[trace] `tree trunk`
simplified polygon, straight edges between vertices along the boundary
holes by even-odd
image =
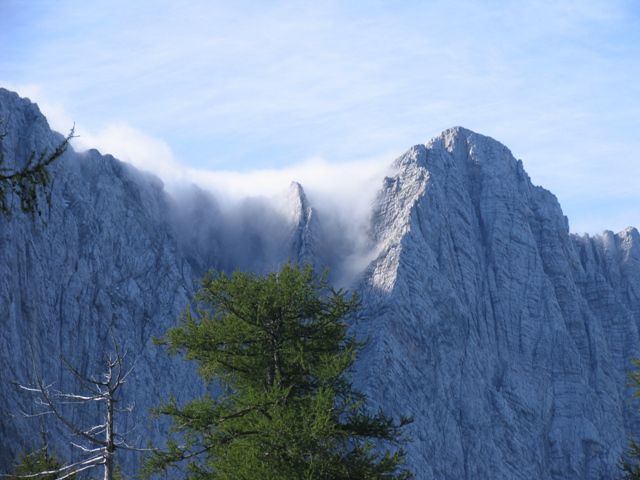
[[[114,401],[110,392],[107,398],[107,407],[106,430],[106,437],[105,439],[107,444],[105,453],[104,480],[112,480],[113,476],[113,455],[115,444],[114,446],[113,423],[113,405]]]
[[[268,362],[267,371],[267,387],[274,387],[281,374],[280,367],[280,332],[282,320],[278,318],[271,321],[269,325],[269,336],[270,358],[266,361]]]

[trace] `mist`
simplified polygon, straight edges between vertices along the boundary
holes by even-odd
[[[375,250],[369,230],[372,209],[376,195],[392,163],[393,156],[335,164],[319,158],[310,159],[282,169],[258,170],[244,172],[201,170],[184,167],[169,157],[160,155],[156,165],[148,155],[116,155],[140,169],[160,178],[169,200],[169,219],[181,249],[186,253],[195,275],[200,276],[210,269],[225,271],[242,270],[262,274],[276,270],[286,261],[312,265],[318,273],[328,268],[330,281],[337,287],[351,287],[368,264]]]
[[[372,207],[384,179],[391,171],[392,162],[403,152],[389,151],[377,156],[346,161],[334,161],[318,156],[298,160],[279,168],[243,170],[241,164],[237,170],[198,168],[187,166],[197,159],[177,159],[169,143],[124,122],[114,122],[95,131],[76,124],[76,137],[73,141],[74,150],[81,152],[95,148],[160,179],[170,203],[169,217],[178,241],[199,276],[211,268],[226,271],[238,269],[263,273],[275,270],[285,261],[312,262],[317,270],[329,269],[330,279],[335,286],[349,287],[374,257],[375,250],[369,230]],[[63,106],[40,100],[40,107],[53,127],[61,131],[74,123]],[[310,213],[314,239],[313,254],[300,259],[292,249],[301,247],[298,229],[305,223],[300,217]],[[304,206],[298,205],[299,199],[291,191],[292,181],[302,186]]]

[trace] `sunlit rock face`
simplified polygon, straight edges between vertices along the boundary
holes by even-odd
[[[572,236],[555,196],[542,188],[533,186],[522,165],[503,144],[461,128],[453,128],[424,145],[415,146],[396,161],[396,175],[386,178],[374,211],[372,229],[381,253],[368,269],[361,285],[370,318],[359,327],[371,340],[360,360],[359,383],[387,411],[414,415],[409,456],[419,478],[515,478],[618,478],[616,464],[630,434],[638,431],[625,375],[630,359],[638,355],[640,310],[640,239],[635,228],[592,238]]]
[[[356,277],[350,272],[351,286],[363,296],[363,316],[353,328],[370,341],[358,360],[354,381],[370,395],[373,405],[396,415],[412,415],[408,460],[418,479],[618,478],[616,465],[630,435],[640,432],[640,424],[632,406],[626,376],[632,358],[640,355],[640,236],[635,229],[592,237],[573,237],[555,196],[531,183],[520,161],[495,140],[455,127],[424,145],[415,146],[394,163],[394,174],[384,179],[372,210],[367,240],[357,243],[364,251],[355,253],[307,199],[301,186],[295,183],[278,199],[250,198],[229,208],[219,206],[214,193],[188,186],[179,194],[168,194],[159,180],[96,150],[80,154],[70,150],[52,171],[51,202],[36,218],[19,212],[0,218],[0,468],[7,471],[20,451],[38,446],[41,421],[22,417],[19,410],[32,408],[31,398],[19,393],[10,382],[28,382],[36,373],[65,390],[78,387],[61,365],[60,355],[85,374],[96,373],[111,334],[126,345],[136,369],[123,389],[124,402],[136,402],[133,415],[121,419],[120,431],[130,430],[131,444],[158,440],[160,427],[148,420],[148,410],[173,393],[184,400],[202,392],[193,367],[168,355],[150,341],[175,325],[198,286],[197,279],[209,269],[271,271],[289,260],[340,269],[348,256],[370,260]],[[8,166],[23,163],[31,151],[54,147],[62,138],[52,132],[34,104],[0,88],[0,118],[5,120],[4,154]],[[47,423],[50,441],[62,456],[71,454],[56,422]],[[88,426],[98,423],[95,410],[68,409],[69,417]],[[125,457],[125,471],[135,471],[136,457]]]

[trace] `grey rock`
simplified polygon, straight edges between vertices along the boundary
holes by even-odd
[[[87,377],[102,374],[104,356],[113,352],[113,343],[128,351],[128,363],[135,368],[122,391],[121,405],[136,405],[132,415],[118,415],[117,430],[126,433],[130,444],[145,447],[150,442],[160,446],[166,426],[150,420],[150,411],[172,395],[180,401],[202,394],[203,388],[193,365],[170,357],[151,341],[176,325],[198,286],[198,279],[209,269],[225,270],[244,269],[262,273],[277,269],[285,260],[302,261],[311,257],[312,211],[299,184],[284,196],[292,211],[282,212],[281,202],[267,202],[260,198],[247,199],[229,211],[221,208],[214,197],[192,185],[178,195],[168,196],[160,179],[94,150],[79,154],[70,149],[51,169],[50,202],[41,201],[42,216],[23,214],[16,204],[11,216],[0,216],[0,363],[0,472],[9,470],[20,453],[40,446],[40,431],[44,426],[53,449],[64,459],[77,454],[65,439],[70,438],[60,423],[52,419],[24,417],[20,412],[35,413],[34,397],[18,390],[13,383],[32,384],[37,376],[61,391],[76,392],[81,385],[65,367],[62,358]],[[64,138],[51,130],[35,104],[0,88],[0,115],[7,133],[2,143],[6,167],[21,166],[32,152],[51,151]],[[68,408],[64,412],[74,423],[87,427],[101,423],[100,413],[94,408]],[[134,453],[120,458],[127,472],[137,468]]]
[[[507,479],[554,478],[619,478],[616,465],[630,435],[639,432],[627,382],[628,359],[638,356],[638,307],[639,241],[636,229],[589,238],[573,237],[555,196],[542,188],[532,185],[520,162],[496,140],[454,127],[425,145],[415,146],[396,161],[397,174],[386,179],[373,216],[372,231],[380,252],[361,281],[369,318],[359,326],[370,342],[360,359],[358,374],[361,386],[385,411],[414,415],[408,457],[420,479],[478,478]]]
[[[194,290],[192,267],[180,253],[175,237],[166,220],[168,204],[160,182],[107,155],[103,156],[94,150],[81,154],[70,151],[51,169],[51,207],[41,201],[42,216],[25,215],[15,208],[11,216],[0,218],[0,375],[0,464],[5,472],[22,450],[30,451],[40,439],[41,418],[23,418],[19,411],[34,412],[33,397],[20,393],[12,383],[30,384],[38,375],[62,391],[78,391],[77,381],[62,367],[61,356],[84,375],[96,375],[103,372],[102,362],[113,337],[130,352],[128,357],[135,370],[127,382],[123,404],[133,401],[136,407],[132,416],[122,415],[118,427],[122,431],[132,430],[130,439],[144,438],[143,447],[154,428],[147,420],[149,411],[171,392],[193,394],[199,390],[192,367],[173,361],[153,345],[150,338],[160,335],[177,320]],[[51,132],[36,106],[4,90],[0,90],[0,117],[7,120],[7,134],[3,146],[7,163],[17,165],[33,151],[51,150],[62,138]],[[67,442],[59,441],[63,436],[60,423],[49,422],[46,426],[51,444],[60,456],[67,457],[71,453]],[[64,411],[71,420],[87,427],[100,423],[94,409],[69,408]]]

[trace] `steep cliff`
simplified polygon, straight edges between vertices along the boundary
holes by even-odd
[[[31,447],[41,424],[21,417],[18,410],[30,408],[30,398],[18,393],[10,382],[29,380],[35,371],[64,388],[75,386],[58,360],[62,354],[84,373],[95,372],[111,330],[135,354],[135,373],[123,392],[136,403],[135,413],[120,428],[134,427],[133,440],[155,438],[157,427],[146,420],[148,409],[172,393],[190,397],[201,389],[191,366],[167,356],[149,341],[175,324],[197,286],[197,278],[209,268],[270,271],[288,259],[341,268],[348,255],[372,259],[352,285],[363,297],[364,316],[353,328],[369,341],[357,364],[356,381],[382,409],[414,416],[408,458],[419,479],[616,478],[616,464],[630,434],[640,433],[640,417],[634,413],[626,378],[631,359],[640,355],[640,236],[635,229],[592,237],[574,237],[554,195],[532,184],[520,162],[497,141],[456,127],[423,145],[415,146],[394,163],[394,174],[383,181],[371,215],[368,239],[357,253],[336,235],[308,201],[301,186],[295,183],[280,199],[248,199],[231,207],[220,207],[213,194],[192,187],[178,195],[169,195],[158,180],[95,150],[80,154],[69,151],[52,172],[51,203],[39,218],[19,213],[0,219],[0,470],[6,470],[20,450]],[[0,118],[6,119],[5,156],[12,165],[59,141],[34,104],[0,88]],[[75,420],[93,421],[95,412],[76,413]],[[62,454],[67,453],[63,442],[54,444]],[[53,421],[50,436],[55,437],[57,427]]]
[[[128,351],[128,363],[135,368],[122,391],[121,405],[135,404],[134,413],[118,415],[118,431],[129,431],[130,443],[144,446],[156,437],[157,427],[149,419],[150,410],[171,395],[186,399],[200,393],[201,385],[192,366],[170,357],[151,341],[175,325],[197,287],[198,278],[208,269],[249,269],[259,272],[275,269],[285,260],[310,252],[305,235],[310,214],[302,189],[293,187],[287,198],[298,205],[287,215],[272,205],[252,198],[228,212],[220,209],[212,195],[190,186],[177,197],[169,197],[158,179],[95,150],[80,153],[69,150],[51,171],[51,203],[41,202],[42,216],[23,214],[16,205],[11,216],[0,216],[0,442],[0,471],[7,471],[23,450],[29,451],[38,445],[43,418],[25,418],[21,412],[34,412],[33,397],[15,388],[14,382],[29,384],[36,376],[64,391],[77,391],[80,384],[63,366],[61,357],[87,377],[102,373],[104,356],[113,352],[113,340]],[[22,165],[32,151],[41,152],[55,147],[63,137],[51,131],[36,105],[0,88],[0,116],[7,134],[2,143],[7,167]],[[55,440],[68,437],[59,422],[45,422],[51,444],[61,457],[68,457],[72,450],[67,442]],[[65,412],[75,423],[88,427],[100,423],[95,408],[69,408]],[[278,232],[275,238],[263,234],[268,230]],[[125,460],[132,467],[133,458]]]
[[[461,128],[453,128],[425,145],[415,146],[395,162],[396,175],[386,178],[373,216],[372,231],[380,253],[368,269],[362,282],[369,319],[361,328],[371,340],[359,363],[362,385],[382,408],[414,414],[410,457],[420,478],[616,478],[616,463],[630,433],[637,432],[625,375],[628,359],[638,355],[640,344],[638,333],[640,298],[637,285],[640,257],[639,233],[634,229],[593,238],[572,237],[555,196],[542,188],[533,186],[523,167],[501,143]]]
[[[172,361],[152,346],[150,339],[174,324],[193,291],[193,277],[190,265],[179,252],[174,235],[165,219],[169,204],[159,181],[141,174],[127,165],[93,150],[82,154],[69,151],[52,170],[51,207],[42,204],[43,216],[24,215],[15,208],[11,217],[0,217],[0,382],[0,461],[4,472],[22,449],[31,449],[39,438],[40,418],[23,418],[20,411],[31,411],[34,398],[18,392],[11,382],[30,383],[36,374],[61,389],[75,391],[79,388],[72,375],[61,367],[61,355],[84,375],[95,375],[103,372],[102,359],[110,351],[111,335],[129,351],[129,359],[135,370],[124,391],[126,401],[136,401],[134,415],[122,415],[121,432],[137,425],[133,438],[144,432],[149,408],[170,392],[196,391],[198,387],[188,367]],[[5,119],[8,134],[3,143],[6,158],[10,165],[19,165],[31,151],[42,151],[60,142],[60,136],[51,132],[36,106],[0,89],[0,118]],[[75,421],[87,427],[97,424],[94,410],[71,408],[66,412]],[[58,441],[60,424],[52,422],[48,425],[50,441],[62,456],[68,455],[67,443]]]

